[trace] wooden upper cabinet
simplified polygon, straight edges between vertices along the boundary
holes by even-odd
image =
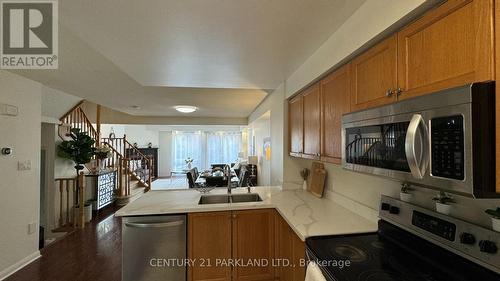
[[[233,268],[233,281],[267,281],[274,280],[275,276],[275,267],[272,266],[272,261],[275,257],[275,209],[261,209],[257,210],[233,211],[233,259],[240,259],[244,264],[254,260],[265,260],[269,261],[268,266],[249,266],[247,267],[237,266]]]
[[[494,59],[493,52],[493,0],[449,0],[444,4],[426,14],[421,18],[402,29],[398,34],[398,47],[399,51],[398,66],[398,75],[399,85],[403,90],[400,99],[408,98],[418,95],[427,94],[435,91],[478,81],[493,80]]]
[[[320,81],[320,88],[322,109],[321,132],[322,142],[321,160],[337,164],[341,163],[342,151],[342,136],[341,132],[342,118],[343,114],[350,112],[350,65],[348,64],[330,74]]]
[[[289,137],[290,145],[290,154],[294,156],[299,156],[303,151],[303,100],[302,95],[298,95],[298,96],[294,98],[289,101],[289,129],[290,139]]]
[[[320,147],[321,143],[320,138],[320,132],[321,128],[320,119],[321,113],[320,100],[320,96],[319,83],[316,83],[305,91],[303,93],[303,111],[304,128],[303,157],[315,159],[319,159],[320,153]]]
[[[188,267],[188,281],[231,281],[231,266],[215,266],[216,259],[224,259],[228,260],[232,258],[231,247],[232,230],[231,225],[231,212],[207,212],[205,213],[196,213],[188,214],[188,255],[190,259],[196,260],[195,266]],[[208,265],[209,260],[211,266]]]
[[[351,110],[355,111],[367,108],[395,102],[397,98],[396,92],[397,86],[397,36],[395,35],[388,38],[352,60],[351,65]]]

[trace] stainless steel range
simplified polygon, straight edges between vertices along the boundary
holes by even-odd
[[[500,233],[454,218],[447,216],[392,198],[383,196],[381,202],[379,228],[377,233],[334,236],[325,236],[313,237],[306,239],[307,251],[308,258],[318,263],[325,278],[330,281],[356,281],[381,280],[388,281],[393,280],[426,281],[476,281],[500,280]]]
[[[345,169],[384,176],[410,182],[419,185],[446,190],[455,193],[476,198],[497,197],[495,185],[495,86],[493,82],[471,84],[419,97],[380,107],[344,115],[342,120],[343,150],[342,164]]]

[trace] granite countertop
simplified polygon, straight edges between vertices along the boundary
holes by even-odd
[[[343,207],[327,198],[320,199],[303,190],[284,190],[278,186],[261,186],[252,188],[252,192],[260,195],[263,201],[259,202],[212,204],[198,205],[201,194],[197,191],[191,189],[164,191],[151,191],[117,211],[114,215],[119,217],[124,216],[155,215],[200,212],[271,208],[276,209],[288,223],[303,242],[307,237],[325,235],[335,235],[373,232],[377,231],[377,223],[367,219]],[[212,190],[208,195],[228,193],[226,188]],[[234,194],[247,192],[246,188],[236,188],[231,192]]]

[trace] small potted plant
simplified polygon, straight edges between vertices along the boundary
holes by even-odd
[[[401,185],[400,198],[402,201],[407,202],[411,202],[413,198],[413,194],[410,193],[411,190],[414,190],[410,188],[410,184],[405,182],[404,181]]]
[[[302,185],[303,190],[307,190],[307,179],[309,175],[309,169],[307,168],[305,168],[300,171],[300,174],[303,180],[303,187]]]
[[[436,211],[443,214],[448,215],[450,214],[452,206],[448,203],[453,203],[455,202],[450,195],[442,191],[437,195],[437,196],[432,199],[437,202],[436,203]]]
[[[111,157],[112,156],[112,152],[110,148],[105,146],[100,147],[96,148],[95,153],[96,158],[99,160],[100,164],[100,170],[104,170],[105,168],[105,160]]]
[[[492,227],[494,231],[500,232],[500,207],[495,208],[497,209],[489,209],[484,212],[491,216],[492,223]]]

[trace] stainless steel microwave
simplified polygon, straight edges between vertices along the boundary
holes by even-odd
[[[428,187],[477,198],[497,197],[495,182],[495,82],[471,84],[438,92],[367,110],[346,114],[342,117],[342,143],[343,147],[342,164],[345,169],[360,172],[384,176]]]

